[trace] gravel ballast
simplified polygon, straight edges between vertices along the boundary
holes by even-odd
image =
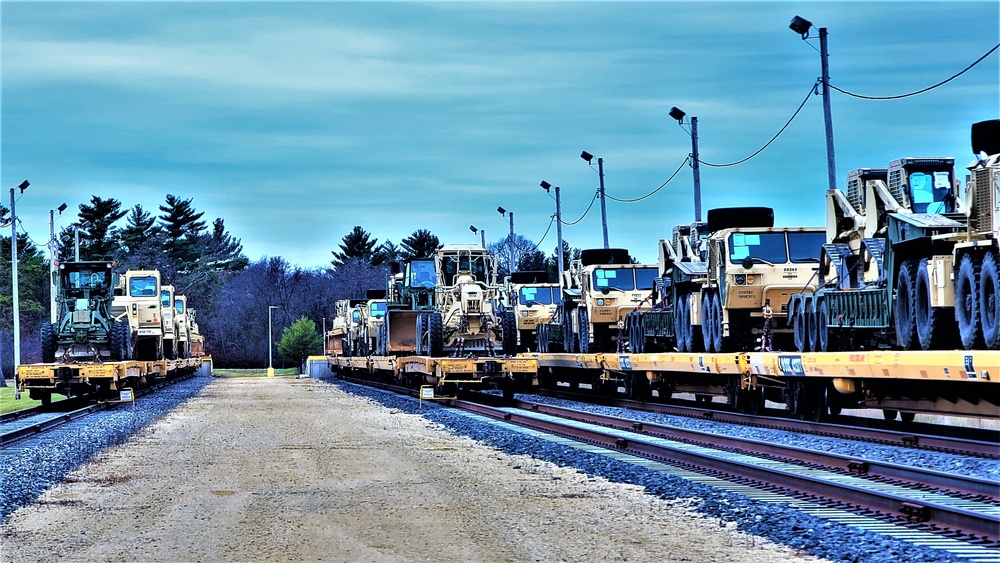
[[[298,560],[319,561],[590,561],[594,560],[783,562],[820,560],[795,547],[782,546],[736,529],[736,523],[707,515],[695,490],[686,495],[651,495],[649,483],[625,483],[615,462],[590,460],[601,467],[579,467],[580,453],[547,451],[544,445],[525,443],[525,437],[427,404],[421,412],[414,402],[338,382],[336,386],[312,379],[219,379],[136,433],[132,439],[106,448],[29,504],[4,517],[1,560],[204,561]],[[780,523],[762,510],[761,526]],[[59,459],[58,444],[45,445]]]

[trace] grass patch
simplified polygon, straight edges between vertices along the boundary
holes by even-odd
[[[19,401],[14,399],[15,390],[13,382],[7,379],[7,387],[0,387],[0,413],[7,413],[30,408],[40,405],[40,401],[31,400],[27,392],[22,393]],[[57,394],[52,394],[52,401],[58,401],[64,399],[64,396]]]
[[[218,377],[267,377],[267,368],[247,369],[229,369],[213,368],[213,376]],[[276,376],[294,376],[299,374],[298,368],[275,368],[274,372]]]

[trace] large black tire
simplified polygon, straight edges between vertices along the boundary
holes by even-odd
[[[893,309],[897,344],[905,350],[909,350],[917,343],[913,309],[912,307],[914,302],[913,295],[916,290],[916,276],[917,262],[913,260],[907,260],[902,263],[897,278],[896,296]]]
[[[128,359],[127,354],[128,345],[127,340],[130,335],[130,330],[127,324],[120,322],[114,322],[111,327],[109,342],[109,350],[112,361],[122,361]]]
[[[505,311],[502,315],[501,325],[502,333],[502,354],[508,356],[513,356],[517,354],[517,346],[518,334],[516,322],[516,315],[514,311]]]
[[[709,353],[713,351],[715,329],[713,309],[711,302],[711,294],[705,292],[702,296],[701,305],[702,335],[702,343],[705,351]]]
[[[805,307],[804,315],[805,319],[805,325],[807,334],[808,348],[811,351],[818,351],[818,320],[817,303],[815,299],[811,299]]]
[[[980,342],[981,334],[979,330],[979,304],[978,275],[979,265],[972,256],[966,254],[961,259],[955,282],[955,313],[961,345],[965,349],[972,349]]]
[[[40,332],[42,359],[43,363],[53,363],[55,360],[55,355],[58,343],[56,333],[52,324],[48,322],[44,322],[41,327]]]
[[[427,314],[427,323],[429,338],[429,350],[430,356],[436,358],[444,356],[443,341],[443,328],[442,317],[440,313],[435,312]]]
[[[719,352],[728,351],[726,348],[728,344],[723,334],[723,314],[720,294],[714,291],[711,296],[711,302],[710,307],[712,311],[713,327],[712,340],[714,351]]]
[[[953,326],[954,318],[953,309],[932,307],[930,301],[933,288],[928,271],[928,259],[924,258],[919,261],[916,277],[915,290],[913,294],[913,308],[915,326],[920,347],[925,350],[950,348],[949,335],[949,329]]]
[[[578,315],[579,337],[579,342],[578,349],[580,353],[589,353],[593,352],[592,347],[590,342],[589,319],[586,308],[578,308],[577,311]]]
[[[828,318],[829,320],[828,306],[824,298],[819,298],[817,302],[816,319],[816,345],[814,349],[817,351],[828,351],[829,347],[829,333]]]
[[[1000,256],[995,253],[990,253],[983,259],[980,273],[979,296],[979,314],[985,347],[992,350],[1000,349],[1000,270]]]
[[[794,341],[796,348],[799,352],[804,352],[808,351],[809,345],[807,320],[802,299],[795,302],[791,316],[793,323],[793,331]]]
[[[580,352],[579,343],[576,333],[573,330],[573,317],[576,313],[574,308],[568,310],[564,310],[563,326],[563,351],[569,353],[575,353]]]
[[[678,351],[683,352],[691,352],[691,332],[689,304],[689,300],[687,294],[679,294],[676,302],[674,314],[674,335],[676,342]]]

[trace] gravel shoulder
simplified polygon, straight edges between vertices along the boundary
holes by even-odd
[[[640,487],[614,483],[525,456],[511,456],[449,432],[419,416],[398,412],[312,379],[217,379],[196,396],[122,445],[105,451],[3,524],[0,557],[3,561],[73,560],[78,561],[247,561],[270,560],[343,561],[586,561],[596,560],[789,562],[819,560],[690,513],[681,502],[668,502],[643,493]]]

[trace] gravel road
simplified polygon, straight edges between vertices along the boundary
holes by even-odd
[[[448,432],[421,417],[394,411],[312,379],[217,379],[195,397],[142,431],[127,444],[105,451],[3,524],[0,557],[3,561],[73,560],[78,561],[579,561],[610,560],[720,562],[761,562],[820,561],[686,511],[683,502],[667,502],[642,493],[639,487],[613,483],[524,456],[510,456]]]

